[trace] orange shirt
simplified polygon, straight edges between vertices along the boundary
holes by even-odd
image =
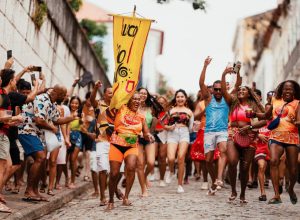
[[[296,125],[294,123],[296,119],[296,112],[299,102],[299,100],[294,100],[286,105],[283,109],[282,113],[278,127],[271,131],[270,138],[271,139],[284,143],[291,144],[299,144],[299,138],[298,129]],[[278,100],[274,98],[273,99],[273,119],[275,119],[280,113],[284,104],[287,103],[282,99]]]
[[[123,105],[119,110],[117,114],[114,122],[115,130],[117,133],[126,134],[134,134],[138,135],[141,134],[143,126],[143,122],[145,121],[145,116],[142,114],[138,112],[134,112],[129,109],[126,105]]]

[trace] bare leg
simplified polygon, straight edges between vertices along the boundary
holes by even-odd
[[[144,197],[148,196],[146,185],[145,175],[144,170],[145,166],[145,162],[144,147],[141,145],[139,145],[138,147],[138,151],[137,168],[137,172],[138,178],[140,185],[142,193],[143,198]],[[126,187],[127,185],[127,168],[126,170]]]

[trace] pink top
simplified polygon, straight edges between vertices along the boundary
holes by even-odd
[[[244,106],[240,105],[239,106],[235,108],[233,112],[232,112],[230,116],[230,120],[231,122],[240,121],[247,122],[251,122],[250,118],[247,118],[246,115],[246,109],[247,109],[250,107],[247,105]]]

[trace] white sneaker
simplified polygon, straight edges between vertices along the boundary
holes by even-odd
[[[166,185],[165,181],[164,180],[160,180],[159,185],[161,187],[165,187]]]
[[[174,174],[173,174],[169,172],[169,173],[166,174],[166,183],[169,184],[171,183],[173,178]]]
[[[208,190],[209,189],[209,185],[208,182],[203,182],[201,186],[201,189],[204,190]]]
[[[155,177],[154,174],[150,174],[148,177],[148,180],[151,182],[155,181]]]
[[[180,185],[178,185],[177,193],[184,193],[184,190],[182,186]]]

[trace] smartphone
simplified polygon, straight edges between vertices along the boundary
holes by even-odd
[[[237,61],[238,62],[234,63],[233,67],[234,69],[234,73],[238,73],[240,69],[241,65],[241,62]]]
[[[7,60],[9,60],[12,56],[12,50],[8,50],[7,53]]]
[[[32,86],[34,83],[32,82],[36,81],[35,74],[31,74],[31,78]]]
[[[42,67],[38,66],[34,66],[30,69],[33,71],[41,72],[42,71]]]

